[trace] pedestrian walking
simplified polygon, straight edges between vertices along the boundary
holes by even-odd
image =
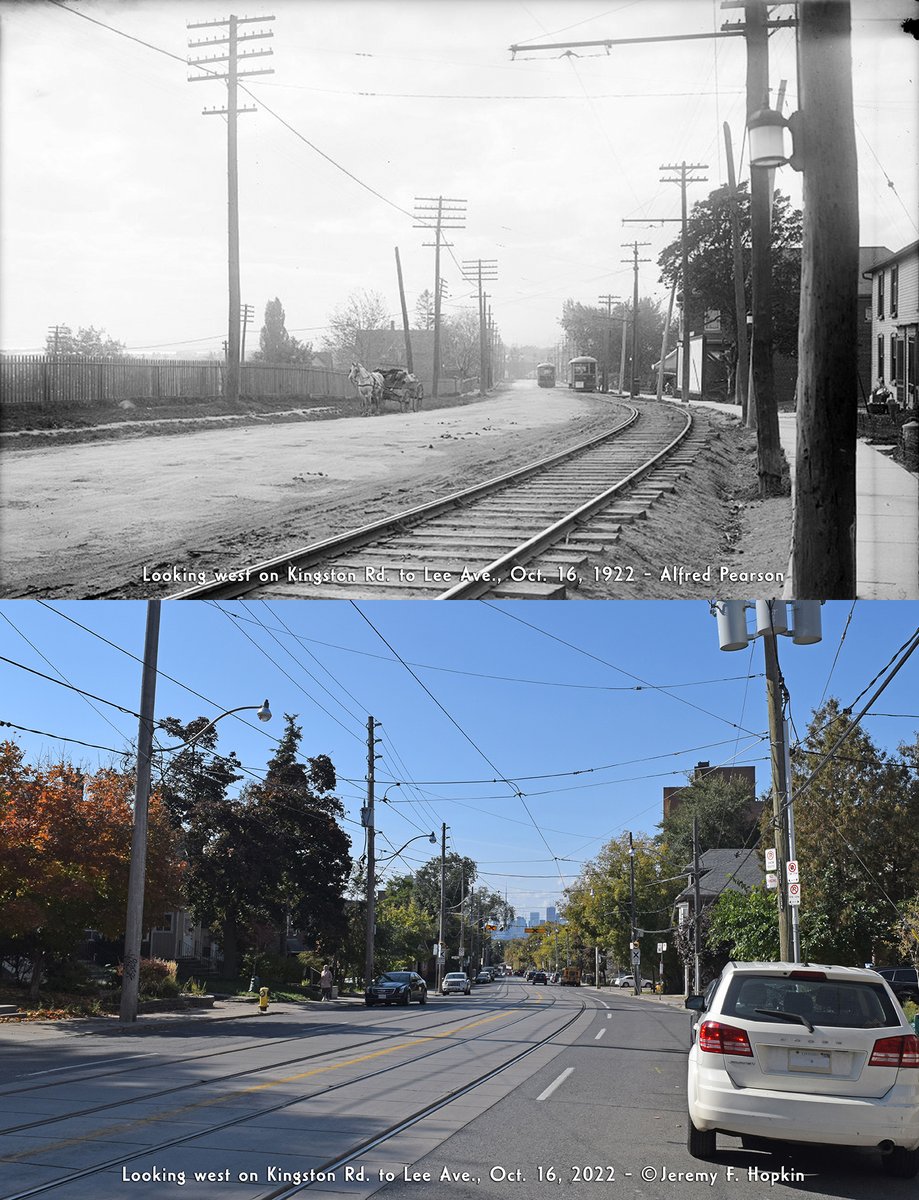
[[[323,966],[320,978],[321,1001],[332,1001],[333,976],[327,964]]]

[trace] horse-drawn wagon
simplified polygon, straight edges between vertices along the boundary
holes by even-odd
[[[402,410],[416,412],[421,409],[423,398],[423,386],[420,380],[413,374],[401,368],[387,368],[379,370],[383,380],[383,389],[382,398],[399,404]]]

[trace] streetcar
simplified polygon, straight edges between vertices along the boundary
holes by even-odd
[[[568,387],[584,391],[596,391],[598,384],[598,364],[597,359],[589,356],[579,356],[570,360],[568,364]]]
[[[554,365],[550,363],[539,363],[536,368],[536,375],[538,386],[543,387],[554,387],[556,383],[556,370]]]

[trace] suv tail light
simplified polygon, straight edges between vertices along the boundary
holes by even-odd
[[[753,1057],[753,1053],[746,1030],[717,1021],[707,1020],[701,1024],[698,1037],[700,1050],[707,1052]]]
[[[880,1039],[876,1042],[868,1066],[889,1066],[903,1068],[919,1068],[919,1037],[913,1034]]]

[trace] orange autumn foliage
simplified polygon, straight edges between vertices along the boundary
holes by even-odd
[[[37,768],[23,762],[22,750],[12,742],[0,744],[0,931],[5,938],[24,938],[40,949],[67,952],[82,940],[84,929],[93,928],[112,938],[120,935],[124,928],[132,830],[133,778],[110,769],[101,769],[88,778],[66,761]],[[178,849],[178,837],[157,794],[150,801],[144,921],[179,903],[183,865]]]

